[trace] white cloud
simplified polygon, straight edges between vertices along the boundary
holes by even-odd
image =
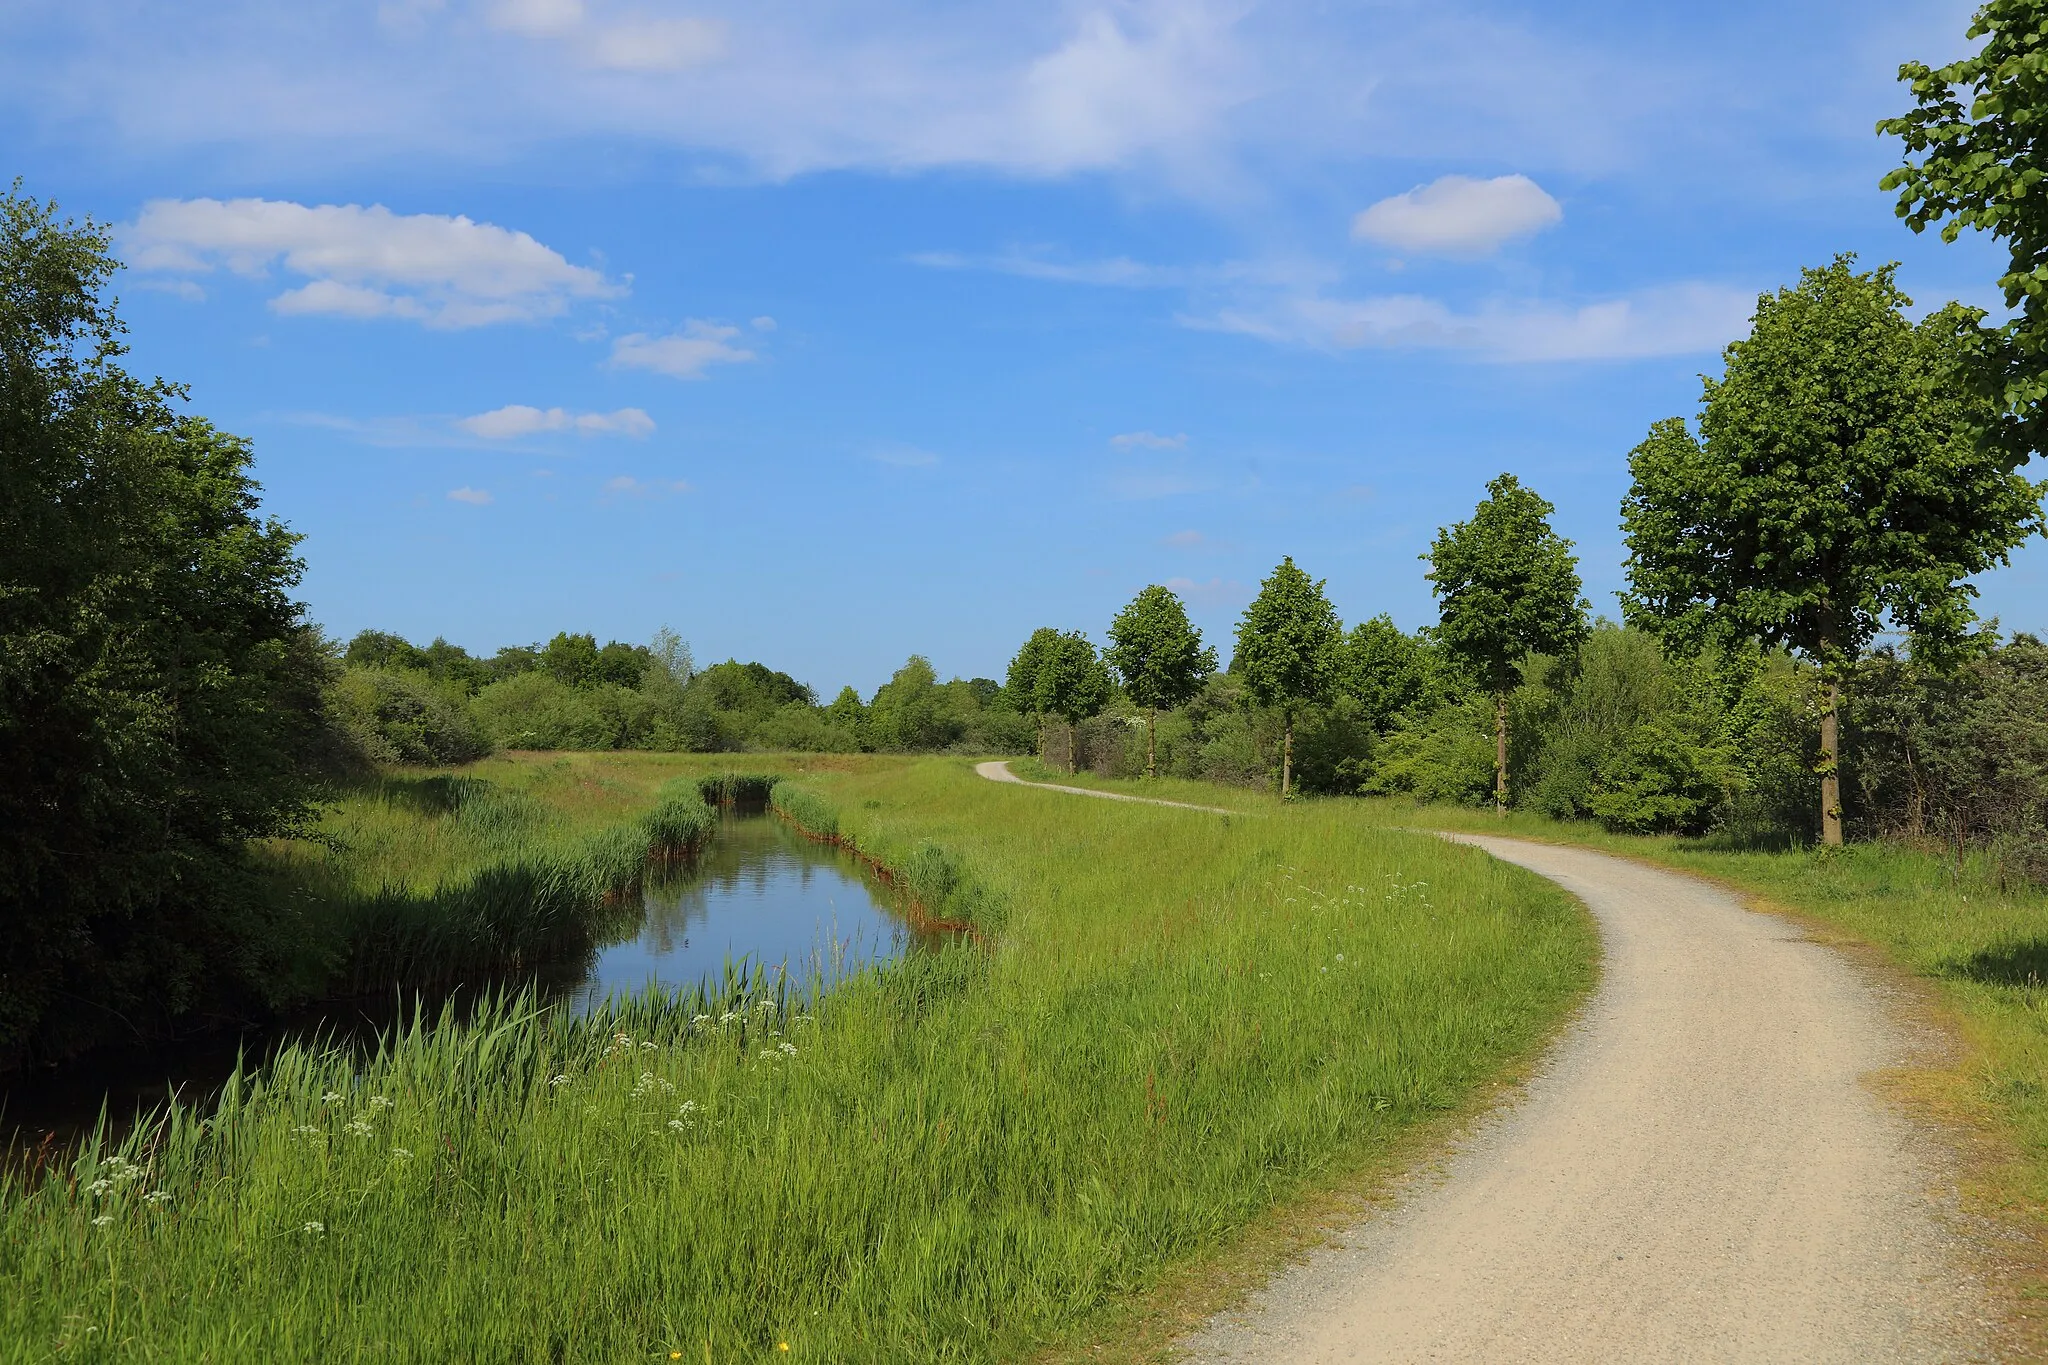
[[[1110,445],[1119,450],[1145,449],[1152,450],[1182,450],[1186,448],[1188,438],[1184,432],[1169,436],[1161,435],[1148,430],[1113,435],[1109,440]]]
[[[767,333],[776,331],[778,325],[776,319],[771,316],[764,315],[751,318],[750,325],[755,331]]]
[[[710,19],[631,16],[609,23],[593,23],[583,0],[496,0],[487,16],[490,26],[532,39],[557,39],[586,64],[607,70],[657,73],[681,71],[715,59],[725,53],[725,25]]]
[[[483,439],[502,440],[549,432],[573,432],[583,435],[612,435],[643,438],[655,431],[655,424],[645,411],[637,408],[624,408],[608,413],[596,412],[574,413],[559,407],[544,410],[525,405],[508,406],[456,420],[457,427]]]
[[[1178,548],[1195,548],[1209,543],[1208,538],[1198,531],[1191,529],[1187,529],[1167,535],[1161,543]]]
[[[644,500],[691,492],[693,487],[684,480],[643,480],[627,475],[621,475],[608,480],[603,486],[603,491],[608,498],[625,497]]]
[[[1462,351],[1495,362],[1623,360],[1656,356],[1711,353],[1746,333],[1757,294],[1715,285],[1688,283],[1639,291],[1627,297],[1573,307],[1498,302],[1460,313],[1439,300],[1415,295],[1386,295],[1353,300],[1308,297],[1285,300],[1264,309],[1226,311],[1213,320],[1185,319],[1190,325],[1243,333],[1278,342],[1344,348],[1376,347]]]
[[[399,215],[380,205],[303,205],[284,200],[151,200],[121,237],[132,267],[149,274],[190,275],[225,269],[261,279],[275,266],[309,281],[271,299],[280,314],[410,319],[441,329],[548,318],[564,311],[573,300],[615,297],[625,291],[598,271],[571,263],[527,234],[446,214]]]
[[[899,443],[888,443],[869,452],[869,458],[879,463],[900,468],[927,468],[937,466],[941,461],[937,454],[917,447]]]
[[[591,31],[584,50],[592,64],[612,70],[642,72],[669,72],[685,70],[716,59],[725,53],[725,26],[710,20],[686,18],[682,19],[633,19]]]
[[[494,499],[488,491],[463,486],[449,491],[446,495],[448,499],[467,504],[479,506],[490,504]]]
[[[1508,241],[1537,232],[1562,220],[1562,210],[1556,200],[1526,176],[1516,174],[1481,180],[1454,174],[1377,202],[1357,215],[1352,226],[1353,238],[1372,241],[1404,251],[1461,255],[1483,255],[1495,250]]]
[[[739,328],[690,318],[681,332],[659,337],[637,332],[615,340],[610,362],[616,366],[646,369],[684,379],[702,379],[706,368],[714,364],[744,363],[757,359],[754,352],[730,344],[739,334]]]

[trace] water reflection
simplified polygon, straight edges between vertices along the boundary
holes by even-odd
[[[728,961],[786,968],[793,979],[821,976],[828,982],[863,966],[900,957],[918,938],[890,909],[890,894],[858,861],[842,851],[810,841],[773,816],[730,814],[695,864],[649,876],[643,891],[643,917],[631,936],[600,948],[583,981],[570,991],[570,1007],[585,1013],[611,994],[637,993],[650,983],[685,988],[721,974]]]

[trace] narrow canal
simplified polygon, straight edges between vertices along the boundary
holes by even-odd
[[[586,963],[551,963],[540,972],[539,986],[560,1005],[586,1014],[614,995],[636,995],[651,986],[678,989],[721,978],[728,964],[785,972],[792,985],[825,984],[915,950],[924,940],[894,911],[899,900],[863,863],[845,851],[804,838],[777,816],[727,809],[712,840],[692,863],[648,870],[637,928],[595,951]],[[241,1058],[257,1064],[290,1043],[320,1037],[342,1045],[370,1046],[399,1016],[396,995],[380,1000],[328,1002],[269,1027],[218,1031],[142,1053],[91,1055],[51,1072],[14,1077],[0,1096],[0,1150],[67,1141],[88,1131],[104,1107],[110,1121],[122,1125],[140,1108],[157,1108],[173,1090],[187,1103],[207,1103]],[[468,986],[441,995],[459,1001],[475,992]]]

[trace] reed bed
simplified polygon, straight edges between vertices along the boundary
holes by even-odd
[[[372,1057],[305,1047],[233,1087],[212,1115],[176,1112],[60,1167],[0,1182],[0,1358],[826,1361],[1007,1360],[1086,1331],[1094,1315],[1223,1244],[1275,1202],[1363,1162],[1536,1047],[1591,982],[1595,944],[1582,912],[1553,887],[1468,849],[1371,826],[1353,810],[1322,803],[1250,819],[1092,802],[983,783],[958,761],[879,759],[790,770],[774,799],[785,814],[901,871],[938,912],[986,924],[984,936],[853,976],[820,997],[739,973],[698,993],[644,995],[578,1019],[519,995],[393,1033]],[[645,797],[696,766],[634,757],[609,775]]]

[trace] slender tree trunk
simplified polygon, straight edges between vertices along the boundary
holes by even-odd
[[[1283,775],[1281,797],[1283,801],[1289,798],[1291,786],[1292,716],[1291,711],[1284,715],[1283,746]]]
[[[1821,841],[1826,846],[1840,846],[1844,842],[1840,793],[1840,751],[1839,718],[1842,690],[1832,664],[1824,663],[1821,727]]]
[[[1496,786],[1495,791],[1497,816],[1505,817],[1508,790],[1507,764],[1508,754],[1508,732],[1507,697],[1505,693],[1496,694]]]
[[[1156,778],[1156,708],[1148,708],[1147,716],[1148,742],[1146,775],[1148,779]]]

